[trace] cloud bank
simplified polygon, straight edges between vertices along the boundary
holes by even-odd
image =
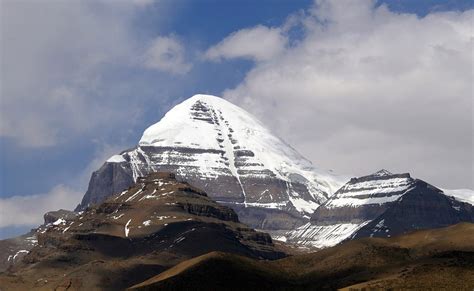
[[[127,147],[126,137],[142,119],[143,113],[152,101],[154,105],[170,101],[163,91],[155,91],[175,73],[185,73],[191,66],[184,62],[185,48],[173,37],[151,34],[142,36],[136,33],[136,17],[145,9],[159,4],[151,0],[127,1],[0,1],[1,56],[0,137],[8,146],[17,147],[26,152],[35,152],[40,160],[43,148],[48,147],[63,152],[76,144],[88,144],[95,152],[93,159],[77,177],[72,177],[67,184],[54,186],[49,191],[37,190],[45,193],[26,196],[19,195],[0,200],[0,228],[7,226],[35,226],[42,222],[44,212],[63,208],[72,209],[79,203],[91,174],[111,155]],[[72,152],[67,163],[75,163],[84,156],[83,152]],[[159,12],[166,10],[166,4],[160,4]],[[2,196],[12,195],[2,188]],[[40,167],[31,162],[30,167]],[[35,193],[34,184],[31,192]]]
[[[192,67],[184,61],[185,48],[173,37],[150,35],[143,36],[134,31],[136,18],[147,7],[155,4],[152,0],[140,1],[1,1],[1,82],[1,92],[0,137],[8,138],[20,146],[34,148],[48,147],[83,138],[92,133],[98,135],[121,128],[128,129],[138,121],[150,94],[148,90],[160,84],[156,81],[143,86],[143,81],[133,81],[138,74],[144,79],[157,71],[167,74],[185,74]],[[162,3],[160,11],[166,9]]]
[[[214,46],[208,49],[205,53],[205,57],[209,60],[217,61],[225,59],[240,58],[249,59],[257,61],[262,61],[271,59],[279,55],[285,48],[287,41],[286,37],[283,34],[283,30],[279,28],[271,28],[260,25],[252,28],[243,29],[233,33]]]
[[[43,223],[43,216],[46,212],[54,210],[63,209],[73,210],[76,207],[83,195],[83,192],[76,191],[64,185],[58,185],[49,192],[48,193],[25,196],[16,196],[4,199],[0,199],[0,228],[10,226],[28,226],[35,227]]]
[[[375,1],[320,1],[316,2],[301,18],[290,17],[293,23],[286,23],[280,28],[265,28],[276,30],[291,25],[303,31],[299,38],[276,55],[271,50],[258,52],[258,61],[239,85],[224,92],[224,97],[254,113],[266,124],[316,164],[344,173],[363,175],[384,168],[397,172],[410,172],[415,176],[448,188],[473,187],[473,82],[472,59],[473,41],[472,22],[474,11],[432,13],[422,18],[412,14],[391,13],[385,5],[375,6]],[[207,50],[225,58],[242,57],[246,53],[236,53],[233,46],[224,44],[233,42],[238,34],[239,47],[252,47],[260,45],[258,39],[252,37],[255,30],[266,30],[260,27],[237,31]],[[286,34],[287,42],[291,35]]]

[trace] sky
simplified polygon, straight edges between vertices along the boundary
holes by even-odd
[[[350,176],[361,176],[384,168],[394,172],[408,172],[439,187],[451,189],[474,188],[473,176],[473,5],[471,1],[351,0],[334,1],[322,0],[226,0],[132,0],[128,1],[0,0],[1,75],[0,82],[0,238],[16,235],[41,223],[44,212],[61,208],[72,209],[81,199],[92,173],[111,155],[136,145],[146,127],[158,121],[173,106],[198,92],[220,96],[242,107],[250,112],[317,166]]]

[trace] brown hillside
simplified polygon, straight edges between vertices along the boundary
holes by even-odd
[[[371,238],[348,242],[336,247],[323,250],[312,254],[298,255],[274,261],[258,261],[236,255],[220,253],[210,253],[182,263],[148,280],[132,287],[138,290],[292,290],[315,290],[322,289],[333,290],[343,288],[347,290],[371,287],[382,289],[392,288],[396,289],[471,290],[474,286],[474,224],[463,223],[442,229],[420,231],[389,239]]]

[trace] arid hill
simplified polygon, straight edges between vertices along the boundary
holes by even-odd
[[[445,290],[473,290],[474,283],[474,224],[462,223],[457,225],[440,229],[420,231],[388,239],[384,238],[368,238],[351,241],[311,254],[298,255],[274,261],[259,261],[237,255],[214,252],[181,263],[170,269],[131,288],[135,290],[288,290],[334,290],[338,289],[351,290],[362,290],[362,288],[388,289]]]
[[[277,259],[286,255],[277,249],[268,234],[256,231],[240,223],[236,213],[230,208],[220,205],[213,201],[202,191],[175,179],[173,174],[155,173],[144,178],[140,178],[135,185],[124,191],[111,197],[98,206],[90,208],[76,216],[62,217],[46,225],[37,232],[38,244],[19,262],[11,266],[7,271],[0,275],[0,290],[59,290],[63,289],[72,290],[120,290],[141,282],[185,260],[214,251],[237,254],[256,259]]]

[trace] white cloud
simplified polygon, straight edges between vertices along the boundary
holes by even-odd
[[[318,1],[298,23],[304,32],[302,38],[276,56],[256,64],[239,86],[224,92],[224,97],[251,111],[318,165],[344,173],[366,174],[381,168],[386,168],[396,171],[410,171],[416,176],[445,187],[472,187],[473,141],[473,120],[472,25],[473,11],[433,13],[421,18],[411,14],[393,13],[384,6],[374,7],[374,1]]]
[[[118,61],[125,63],[133,63],[129,58],[134,50],[132,37],[128,27],[133,15],[133,9],[127,10],[124,3],[99,7],[108,3],[80,1],[67,2],[63,1],[1,1],[1,33],[2,37],[1,50],[2,67],[1,76],[1,97],[0,136],[12,138],[25,146],[48,146],[53,145],[74,134],[79,134],[107,120],[116,120],[118,115],[110,99],[100,98],[103,75],[108,65]]]
[[[140,57],[144,54],[146,40],[138,37],[134,30],[137,16],[143,12],[142,6],[153,1],[100,1],[0,1],[1,59],[0,137],[6,137],[25,147],[40,147],[53,146],[76,139],[84,138],[91,133],[98,135],[119,129],[125,131],[138,122],[137,114],[145,110],[146,96],[157,83],[134,82],[126,75],[135,70],[143,70]],[[167,9],[167,4],[160,4],[160,13]],[[124,77],[128,82],[122,82]],[[156,93],[152,98],[157,99]]]
[[[178,39],[172,36],[166,37],[161,36],[156,38],[150,45],[145,54],[143,62],[144,66],[151,69],[155,69],[174,74],[184,74],[190,71],[193,66],[185,61],[185,51],[184,47]]]
[[[61,209],[73,210],[77,205],[82,197],[83,193],[74,190],[64,185],[56,185],[49,193],[25,196],[16,196],[0,199],[0,228],[11,226],[35,226],[40,225],[43,221],[43,215],[49,211]]]
[[[121,143],[121,145],[115,144],[111,145],[97,140],[96,150],[91,160],[81,173],[75,178],[70,181],[71,185],[67,185],[61,184],[54,187],[47,193],[27,195],[18,195],[7,198],[0,198],[0,229],[6,227],[17,227],[22,226],[35,227],[39,225],[43,222],[43,215],[47,212],[62,209],[73,210],[80,202],[86,190],[87,185],[93,171],[99,169],[109,157],[121,151],[127,147]]]
[[[206,51],[205,56],[207,59],[217,61],[222,59],[243,58],[259,61],[268,60],[277,56],[283,51],[287,43],[287,39],[283,32],[283,30],[279,28],[271,28],[259,25],[252,28],[243,29],[233,33]]]

